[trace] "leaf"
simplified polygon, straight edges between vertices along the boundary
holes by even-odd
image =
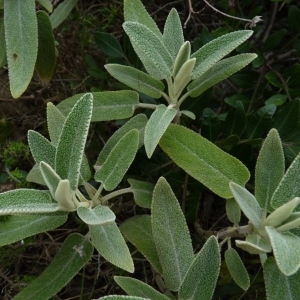
[[[257,229],[261,228],[262,225],[261,221],[262,217],[262,209],[259,205],[259,204],[253,195],[243,187],[233,182],[230,182],[229,185],[233,195],[238,204],[245,215]]]
[[[230,109],[227,115],[225,123],[227,136],[228,135],[234,135],[241,136],[246,126],[247,119],[243,103],[240,101],[236,101],[236,106]]]
[[[137,205],[141,207],[151,209],[152,197],[154,186],[153,184],[149,182],[145,182],[132,179],[128,179],[127,181],[128,181],[132,189],[134,195],[134,199]]]
[[[240,257],[235,249],[231,248],[230,248],[225,251],[225,258],[226,264],[231,275],[234,280],[243,290],[247,290],[249,288],[250,284],[250,279],[247,271]]]
[[[174,60],[175,59],[181,46],[184,42],[184,38],[180,19],[178,13],[175,8],[172,8],[166,20],[164,28],[163,37],[163,42],[165,46],[169,51]]]
[[[124,91],[98,92],[92,93],[93,97],[93,110],[92,117],[91,121],[95,122],[98,121],[102,121],[124,119],[132,117],[136,106],[139,102],[139,96],[137,92],[125,90]],[[69,113],[72,107],[83,94],[78,94],[63,101],[58,104],[57,108],[65,115]]]
[[[148,215],[137,215],[130,218],[125,221],[121,224],[119,228],[121,232],[128,241],[134,245],[141,254],[145,257],[158,273],[162,274],[162,267],[159,260],[153,237],[151,223],[151,217]]]
[[[242,249],[247,252],[251,254],[262,254],[269,253],[272,251],[272,247],[269,241],[256,234],[252,234],[247,236],[246,241],[242,241],[238,240],[235,241],[237,247]]]
[[[275,94],[265,101],[265,105],[273,104],[277,106],[281,106],[282,105],[286,102],[288,97],[286,96],[288,95],[280,94]]]
[[[161,176],[156,185],[153,194],[151,219],[153,236],[159,259],[162,266],[164,280],[168,288],[173,291],[178,291],[191,263],[194,259],[193,249],[189,232],[184,215],[179,205],[178,201],[173,193],[171,188],[165,179]]]
[[[29,172],[26,177],[26,181],[31,182],[33,182],[42,185],[46,185],[46,184],[41,173],[40,169],[38,164],[35,164]]]
[[[53,10],[53,6],[50,0],[37,0],[37,2],[38,2],[47,10],[51,13]]]
[[[145,148],[148,158],[151,157],[160,139],[176,115],[178,111],[170,106],[166,107],[166,106],[162,104],[158,106],[152,114],[146,126],[145,131],[144,140]]]
[[[0,221],[0,246],[8,245],[25,238],[39,233],[49,231],[54,229],[64,224],[67,220],[67,214],[63,212],[56,212],[56,213],[37,215],[14,215],[10,216],[4,221]]]
[[[80,98],[66,118],[59,140],[56,151],[55,162],[55,169],[58,175],[63,179],[68,179],[70,182],[70,186],[73,191],[77,189],[80,173],[80,168],[84,152],[84,149],[90,123],[92,111],[92,94],[85,94]]]
[[[150,300],[152,299],[138,297],[130,296],[124,296],[110,295],[112,296],[107,296],[99,298],[98,300],[125,300],[123,299],[130,300]]]
[[[294,5],[292,5],[289,7],[288,16],[287,20],[290,27],[291,28],[296,32],[294,33],[300,33],[300,19],[299,21],[300,15],[300,11],[298,7]]]
[[[124,57],[124,54],[121,46],[117,39],[112,35],[108,33],[102,32],[95,32],[95,40],[97,44],[105,55],[116,58]]]
[[[180,49],[179,49],[174,62],[173,72],[172,74],[175,79],[176,74],[177,75],[184,63],[190,59],[191,45],[189,41],[185,41],[181,46]]]
[[[7,57],[9,73],[10,88],[13,98],[19,98],[28,86],[33,75],[38,49],[38,37],[37,20],[35,10],[35,0],[4,0],[4,21],[6,45]]]
[[[233,181],[239,184],[244,185],[248,180],[250,176],[248,169],[237,159],[222,150],[198,134],[184,127],[171,123],[160,141],[159,145],[170,157],[177,165],[183,169],[194,178],[199,181],[219,196],[227,199],[232,197],[232,193],[229,188],[229,182]]]
[[[73,233],[67,237],[58,253],[56,255],[49,266],[45,270],[42,274],[25,288],[14,298],[15,300],[48,299],[55,295],[59,291],[71,280],[90,259],[93,253],[93,247],[87,238],[75,233]]]
[[[109,223],[114,222],[116,217],[112,210],[109,207],[101,205],[99,205],[93,209],[85,207],[82,206],[77,208],[77,213],[80,218],[85,224],[92,225],[104,225]]]
[[[162,41],[158,36],[145,26],[139,23],[126,21],[123,25],[125,31],[129,37],[133,47],[135,51],[141,60],[145,68],[150,75],[159,80],[164,79],[171,76],[171,71],[173,60],[168,50],[164,45]]]
[[[220,120],[219,120],[218,116],[213,110],[209,108],[205,108],[203,111],[203,120],[201,129],[201,133],[203,137],[208,139],[209,141],[213,142],[216,140],[221,128]]]
[[[112,150],[103,164],[100,169],[96,171],[95,176],[95,180],[102,183],[106,191],[110,191],[116,188],[123,178],[128,169],[133,161],[135,156],[138,149],[139,137],[139,133],[137,129],[132,129],[122,137]]]
[[[226,213],[227,217],[233,224],[237,224],[240,222],[241,214],[241,210],[239,206],[239,205],[234,198],[231,198],[226,200]]]
[[[77,0],[65,0],[59,4],[54,10],[52,14],[50,15],[50,19],[52,26],[53,30],[54,29],[60,25],[68,16],[72,10],[75,6],[77,2]]]
[[[277,227],[276,230],[279,232],[283,232],[285,231],[294,229],[299,228],[300,224],[300,212],[294,212],[296,213],[292,213],[284,222],[284,223]],[[293,231],[290,232],[294,233]]]
[[[114,276],[114,279],[119,286],[129,295],[134,296],[141,297],[158,300],[168,300],[170,299],[166,296],[160,293],[147,284],[144,283],[136,279],[128,277],[118,276]]]
[[[271,257],[266,260],[263,266],[263,272],[266,290],[267,298],[269,300],[296,300],[299,298],[300,290],[299,282],[300,278],[300,271],[291,276],[286,276],[279,270],[274,258],[275,257]]]
[[[189,269],[179,290],[179,298],[182,300],[208,300],[212,299],[216,285],[219,274],[221,263],[220,250],[218,242],[216,237],[211,236],[206,242],[192,263]]]
[[[4,22],[4,18],[0,18],[0,67],[2,68],[7,62],[6,51],[5,34]]]
[[[145,94],[151,97],[156,98],[160,98],[164,89],[164,84],[159,80],[151,76],[146,73],[129,66],[120,65],[116,64],[106,64],[105,67],[108,72],[115,78],[121,82],[132,88],[137,91]]]
[[[190,96],[193,97],[197,97],[209,88],[221,81],[227,78],[243,68],[258,56],[255,54],[250,54],[246,53],[244,54],[240,54],[226,59],[220,60],[222,61],[216,63],[210,68],[205,72],[201,72],[201,76],[195,77],[195,72],[194,70],[192,78],[195,78],[195,80],[189,84],[187,88]]]
[[[282,233],[279,232],[274,228],[270,226],[266,226],[265,229],[268,234],[270,241],[272,245],[273,251],[276,261],[278,267],[283,274],[287,276],[290,276],[294,274],[299,270],[300,266],[300,254],[299,250],[300,244],[300,238],[290,232],[286,232]]]
[[[287,29],[283,28],[271,33],[265,42],[264,41],[263,52],[265,52],[270,51],[276,49],[282,42],[284,38],[287,34],[288,33]]]
[[[196,79],[197,78],[208,70],[215,64],[242,43],[250,37],[254,32],[250,30],[242,30],[226,34],[208,43],[197,51],[193,53],[191,57],[196,57],[196,63],[192,79]]]
[[[123,237],[120,232],[115,222],[102,225],[89,225],[90,234],[92,243],[99,253],[109,262],[115,265],[120,268],[125,270],[131,273],[134,271],[134,267],[132,259],[128,248]]]
[[[271,206],[271,198],[275,190],[279,184],[284,174],[285,164],[283,151],[280,138],[276,129],[271,129],[264,142],[260,151],[257,161],[255,171],[255,196],[261,208],[269,212],[273,211],[273,208]]]

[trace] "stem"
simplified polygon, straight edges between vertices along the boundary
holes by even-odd
[[[177,105],[176,105],[179,110],[180,105],[184,102],[183,101],[191,94],[188,92],[186,93],[178,100]]]
[[[104,187],[103,188],[103,184],[101,184],[95,194],[92,199],[92,207],[94,207],[98,205],[99,204],[99,200],[98,199],[101,195],[101,193]],[[100,203],[102,202],[101,200]]]
[[[141,108],[145,108],[154,110],[158,107],[157,106],[156,104],[140,103],[136,105],[138,106],[136,107]]]
[[[130,187],[128,188],[126,188],[118,190],[106,195],[103,197],[102,198],[102,203],[104,203],[111,199],[123,194],[128,193],[133,193],[133,189]]]

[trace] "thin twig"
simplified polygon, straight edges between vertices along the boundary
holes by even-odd
[[[278,7],[278,2],[277,2],[273,4],[272,14],[269,22],[267,22],[268,26],[265,32],[263,39],[262,38],[262,43],[264,43],[267,39],[268,38],[274,23]]]

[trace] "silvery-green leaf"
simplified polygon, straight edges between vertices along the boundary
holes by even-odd
[[[237,247],[238,247],[250,253],[251,254],[261,254],[268,253],[272,251],[272,247],[269,241],[266,239],[256,234],[252,234],[247,236],[246,241],[236,240],[235,242]]]
[[[35,164],[32,169],[31,169],[27,175],[26,180],[29,182],[33,182],[42,185],[46,185],[46,184],[41,173],[40,169],[38,164]]]
[[[175,77],[181,68],[184,63],[189,59],[190,59],[191,47],[191,45],[189,41],[185,41],[181,46],[175,59],[173,70],[173,74],[172,72],[173,77]]]
[[[151,217],[148,215],[137,215],[130,218],[125,221],[121,224],[119,228],[122,233],[126,239],[136,247],[138,251],[142,253],[158,273],[162,274],[162,269],[157,252],[154,241],[152,232],[151,221]]]
[[[159,98],[162,96],[162,92],[165,88],[163,83],[159,80],[151,76],[146,73],[132,67],[128,66],[121,65],[115,64],[106,64],[105,67],[108,72],[115,78],[121,82],[132,88],[137,91],[145,94],[151,97],[155,98]]]
[[[148,157],[151,157],[160,139],[176,115],[177,110],[171,107],[172,106],[167,107],[162,104],[157,106],[156,110],[153,112],[146,126],[145,131],[144,139],[145,149]]]
[[[82,206],[77,208],[77,213],[83,222],[89,225],[103,225],[109,223],[114,222],[116,217],[112,210],[109,207],[101,205],[99,205],[93,209],[85,207]]]
[[[300,226],[300,212],[295,212],[290,215],[288,219],[286,219],[284,223],[276,228],[277,231],[282,232],[289,230],[294,229]]]
[[[175,8],[172,8],[166,20],[163,33],[163,42],[166,47],[169,51],[174,60],[175,59],[181,46],[184,42],[184,40],[182,28],[180,19],[178,13]]]
[[[76,4],[77,2],[77,0],[65,0],[58,5],[50,16],[50,19],[52,26],[53,29],[59,26],[68,16]]]
[[[124,135],[118,142],[111,151],[107,158],[101,167],[99,168],[95,174],[95,180],[102,183],[106,191],[110,191],[116,188],[123,178],[128,169],[133,161],[135,156],[138,149],[139,137],[139,133],[138,129],[132,129]]]
[[[250,279],[247,271],[239,255],[235,249],[231,248],[230,248],[225,251],[225,259],[227,267],[233,279],[243,290],[247,290],[249,288],[250,284]]]
[[[234,198],[231,198],[226,200],[226,213],[227,217],[232,223],[237,224],[240,222],[241,214],[241,210],[238,203],[237,202]]]
[[[150,75],[159,80],[164,79],[171,76],[171,71],[173,60],[169,52],[165,46],[162,41],[158,36],[145,26],[139,23],[126,21],[123,25],[125,31],[129,37],[133,47],[135,51],[141,60],[145,68]]]
[[[37,0],[37,2],[38,2],[47,10],[51,13],[53,9],[53,6],[50,0]]]
[[[300,153],[299,153],[294,160],[286,172],[275,191],[271,199],[271,205],[274,209],[275,208],[279,207],[289,201],[295,197],[298,197],[300,194],[300,171],[299,173],[300,167]]]
[[[92,117],[91,121],[95,122],[100,121],[116,120],[121,119],[126,119],[132,117],[136,106],[139,102],[139,94],[134,91],[122,90],[124,91],[114,91],[98,92],[92,93],[93,97],[93,110]],[[57,107],[65,116],[68,114],[74,105],[84,94],[78,94],[63,101],[58,104]]]
[[[170,299],[166,296],[162,294],[147,284],[141,281],[134,278],[119,276],[114,276],[114,279],[116,282],[128,295],[133,296],[141,297],[158,300],[168,300]]]
[[[243,187],[233,182],[230,182],[229,185],[233,195],[238,204],[245,215],[257,229],[261,228],[262,224],[261,220],[262,218],[262,209],[253,195],[247,190]]]
[[[170,124],[159,143],[160,147],[165,151],[176,164],[183,169],[194,178],[206,186],[219,196],[227,199],[233,197],[229,187],[229,182],[233,181],[242,185],[246,183],[250,177],[249,171],[239,160],[225,152],[209,141],[198,134],[182,126]]]
[[[124,3],[124,20],[126,21],[130,21],[140,23],[147,27],[150,30],[157,35],[158,38],[162,39],[162,35],[160,31],[155,22],[145,8],[141,1],[142,0],[125,0]]]
[[[300,238],[290,232],[279,232],[274,228],[270,226],[266,226],[265,228],[267,232],[270,239],[272,245],[273,251],[276,261],[278,267],[283,274],[287,276],[290,276],[294,274],[299,270],[300,266],[300,250],[299,252],[300,244]]]
[[[161,176],[156,185],[153,194],[151,219],[153,236],[159,259],[162,266],[164,280],[168,288],[173,291],[178,291],[189,268],[194,259],[194,255],[190,236],[184,215],[176,198],[171,188],[165,179]]]
[[[132,118],[128,121],[111,136],[107,141],[101,151],[97,159],[96,163],[97,167],[102,165],[112,150],[123,136],[131,130],[134,129],[138,129],[139,131],[139,143],[138,148],[142,147],[144,139],[144,131],[148,120],[146,116],[143,114],[138,114]]]
[[[89,225],[90,234],[92,243],[99,253],[109,262],[131,273],[134,271],[134,267],[130,252],[126,244],[124,239],[119,230],[115,222],[114,222],[103,225]]]
[[[110,295],[112,296],[107,296],[99,298],[98,300],[150,300],[152,299],[138,297],[132,296],[126,296]]]
[[[39,165],[40,171],[47,186],[53,198],[55,199],[55,193],[61,179],[57,174],[52,168],[50,165],[42,161]]]
[[[70,184],[68,180],[66,179],[60,181],[55,192],[54,198],[58,203],[61,209],[61,210],[68,211],[75,211],[77,207],[73,200],[74,195],[75,197],[75,192],[70,189]]]
[[[16,300],[49,299],[62,289],[81,269],[89,261],[92,256],[94,247],[91,244],[87,238],[77,233],[73,233],[66,238],[60,249],[49,265],[39,277],[31,282],[28,286],[23,289],[18,295],[13,298]]]
[[[16,98],[20,97],[29,84],[33,75],[35,65],[37,56],[38,44],[38,37],[37,20],[35,8],[35,0],[4,0],[4,21],[7,57],[9,73],[10,89],[13,97]]]
[[[30,236],[43,232],[55,229],[65,223],[67,219],[67,214],[62,212],[55,212],[57,213],[46,214],[24,215],[14,215],[10,216],[4,221],[0,221],[0,246],[7,245],[23,239]]]
[[[144,208],[151,208],[152,198],[152,197],[154,186],[152,183],[148,182],[140,181],[132,179],[128,179],[127,181],[128,181],[133,191],[134,197],[134,199],[137,205]]]
[[[264,142],[261,149],[257,160],[255,172],[255,196],[258,202],[263,209],[269,212],[273,210],[270,204],[271,198],[275,190],[279,184],[284,174],[285,164],[283,151],[280,138],[276,129],[271,129]]]
[[[58,143],[55,158],[55,169],[58,175],[63,179],[69,179],[71,190],[76,190],[77,188],[80,175],[80,169],[84,152],[84,149],[87,137],[92,111],[92,94],[85,94],[80,98],[66,118]]]
[[[179,298],[182,300],[208,300],[212,299],[216,285],[219,274],[221,263],[220,250],[218,242],[216,236],[211,236],[206,242],[195,258],[190,266],[182,284],[179,290]]]
[[[196,120],[196,117],[194,113],[190,111],[185,110],[181,110],[180,112],[181,114],[186,116],[193,120]]]
[[[299,271],[293,275],[289,276],[286,276],[279,270],[274,258],[275,257],[271,257],[266,260],[263,266],[263,270],[265,285],[266,290],[267,300],[298,300],[300,293],[300,287],[299,283],[300,279],[300,273]]]
[[[220,61],[215,64],[204,73],[201,75],[195,78],[194,72],[192,77],[196,79],[190,83],[187,88],[190,96],[193,97],[197,97],[209,88],[240,70],[250,63],[253,60],[258,56],[255,54],[243,53],[245,54],[240,54]]]
[[[246,40],[254,33],[250,30],[242,30],[240,31],[236,31],[222,36],[208,43],[194,53],[191,57],[195,57],[197,60],[195,68],[193,75],[193,79],[195,79],[201,75],[213,66],[213,65],[224,57]]]

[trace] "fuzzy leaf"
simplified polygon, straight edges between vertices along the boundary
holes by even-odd
[[[72,10],[75,6],[77,2],[77,0],[65,0],[59,4],[55,9],[53,12],[50,17],[51,24],[53,29],[59,26],[68,16]]]
[[[53,10],[53,6],[50,0],[37,0],[37,2],[38,2],[47,10],[51,13]]]
[[[167,107],[162,104],[157,106],[156,110],[153,112],[146,126],[145,131],[144,140],[145,148],[148,158],[151,157],[160,139],[176,115],[177,110],[171,107]]]
[[[159,259],[162,266],[164,280],[168,288],[173,291],[178,291],[191,263],[194,259],[192,244],[185,218],[177,200],[171,188],[165,179],[162,176],[158,181],[153,192],[152,209],[152,216],[151,216],[153,236]]]
[[[243,103],[241,101],[237,101],[235,107],[229,110],[228,114],[227,115],[225,124],[226,126],[226,132],[228,136],[236,134],[236,135],[240,136],[243,132],[245,128],[247,119],[246,114]]]
[[[109,207],[101,205],[99,205],[93,209],[85,207],[82,206],[77,208],[77,213],[83,222],[89,225],[103,225],[109,223],[114,222],[116,217],[112,210]]]
[[[255,196],[261,208],[269,212],[273,210],[270,204],[271,198],[275,190],[279,184],[284,174],[285,164],[283,151],[281,143],[280,138],[276,129],[271,129],[263,144],[258,157],[256,165],[255,174]]]
[[[235,249],[231,248],[230,248],[225,251],[225,258],[226,264],[231,275],[234,280],[243,290],[247,290],[249,288],[250,284],[250,279],[247,271],[240,257]]]
[[[14,298],[15,300],[48,299],[55,295],[59,291],[71,280],[90,259],[93,253],[93,247],[87,238],[75,233],[73,233],[67,237],[59,251],[49,265],[42,274],[25,288]]]
[[[189,268],[187,273],[181,286],[179,290],[179,298],[182,300],[208,300],[212,299],[216,284],[219,274],[221,263],[220,250],[218,242],[216,237],[212,236],[206,242],[202,248],[199,252]]]
[[[158,36],[145,26],[139,23],[133,22],[126,22],[122,25],[125,31],[129,37],[133,47],[135,51],[141,60],[145,68],[150,75],[159,80],[164,79],[171,76],[171,71],[173,60],[169,52],[165,46],[162,41]]]
[[[105,67],[108,72],[115,78],[121,82],[137,91],[145,94],[151,97],[156,98],[160,98],[164,89],[164,84],[159,80],[151,76],[146,73],[132,67],[128,66],[121,65],[115,64],[106,64]]]
[[[240,70],[250,63],[253,60],[258,56],[255,54],[244,53],[246,54],[240,54],[220,61],[215,64],[204,73],[196,78],[194,81],[189,84],[187,88],[190,96],[193,97],[197,97],[209,88]],[[194,75],[191,77],[195,78]]]
[[[112,296],[107,296],[99,298],[98,300],[150,300],[152,299],[138,297],[132,296],[126,296],[110,295]]]
[[[38,164],[35,164],[32,168],[27,175],[26,180],[29,182],[33,182],[42,185],[46,185],[46,184],[41,173],[40,168]]]
[[[294,229],[300,226],[300,212],[295,212],[297,213],[293,213],[289,216],[290,217],[286,219],[283,224],[282,224],[276,228],[277,231],[282,232],[289,230]]]
[[[44,232],[55,229],[65,223],[67,219],[67,214],[62,212],[55,213],[38,215],[14,215],[10,216],[4,221],[0,221],[0,246],[8,245],[25,238],[39,233]]]
[[[121,224],[119,228],[122,233],[126,239],[136,247],[138,251],[142,253],[151,264],[158,273],[162,274],[162,268],[158,256],[153,237],[151,223],[151,217],[148,215],[137,215],[130,218],[125,221]]]
[[[236,240],[236,246],[250,253],[251,254],[261,254],[268,253],[272,251],[272,247],[269,241],[256,234],[252,234],[247,236],[245,241]]]
[[[92,243],[99,253],[109,262],[131,273],[134,271],[134,267],[131,255],[123,237],[120,232],[115,222],[114,222],[103,225],[89,225],[90,234]]]
[[[229,182],[232,181],[244,185],[248,180],[250,176],[248,169],[237,159],[226,153],[215,145],[196,133],[182,126],[170,124],[160,141],[159,145],[179,167],[183,168],[187,173],[210,189],[219,196],[227,199],[232,198],[232,193],[229,188]]]
[[[208,43],[194,53],[191,57],[195,57],[197,59],[192,79],[195,79],[206,72],[208,70],[215,64],[242,43],[250,37],[254,32],[250,30],[242,30],[226,34]]]
[[[145,182],[132,179],[128,179],[127,181],[128,181],[133,191],[134,197],[134,199],[137,205],[141,207],[151,209],[152,197],[154,186],[153,184],[149,182]]]
[[[182,66],[186,61],[190,59],[191,45],[189,41],[187,41],[183,43],[180,48],[175,59],[173,70],[173,77],[175,77],[178,73]]]
[[[122,137],[111,151],[107,158],[103,164],[100,168],[95,174],[95,180],[102,183],[106,191],[110,191],[116,188],[123,178],[128,169],[133,161],[135,156],[138,149],[139,137],[139,131],[136,129],[132,129]]]
[[[7,56],[8,66],[9,72],[10,88],[13,98],[19,98],[28,86],[32,78],[36,61],[38,48],[38,36],[37,21],[35,9],[35,0],[4,0],[4,19],[5,33]]]
[[[93,35],[95,36],[95,40],[98,45],[101,49],[104,54],[108,56],[113,57],[119,58],[124,56],[121,46],[117,39],[112,35],[108,33],[104,32],[97,32]]]
[[[77,188],[80,175],[80,168],[82,161],[84,149],[90,123],[92,111],[92,94],[86,94],[80,98],[66,118],[59,140],[56,151],[55,162],[55,169],[58,175],[63,179],[68,179],[70,182],[70,186],[72,190],[76,190]]]
[[[226,214],[231,223],[237,224],[240,222],[241,214],[241,210],[238,203],[237,202],[234,198],[231,198],[226,200]]]

